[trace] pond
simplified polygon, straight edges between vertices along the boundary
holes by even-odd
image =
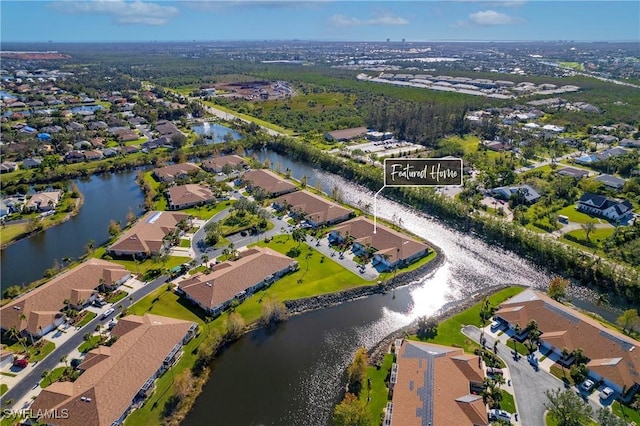
[[[231,134],[232,140],[238,140],[243,137],[237,131],[216,123],[205,122],[191,127],[192,131],[199,135],[204,136],[205,140],[208,144],[222,143],[226,141],[225,138],[229,140],[228,134]]]

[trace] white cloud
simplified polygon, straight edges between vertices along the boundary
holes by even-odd
[[[376,14],[373,18],[367,19],[362,19],[354,17],[349,17],[339,14],[332,16],[329,21],[332,26],[339,27],[371,26],[373,25],[388,26],[395,26],[408,25],[409,21],[407,19],[385,12]]]
[[[178,9],[172,6],[165,6],[158,4],[137,0],[133,1],[115,0],[95,0],[91,1],[63,1],[52,3],[52,7],[62,12],[72,14],[89,14],[109,16],[115,23],[125,25],[150,25],[154,26],[165,25],[174,17],[179,13]]]
[[[494,26],[515,24],[525,22],[520,18],[512,17],[503,13],[492,10],[484,10],[486,11],[481,11],[470,14],[467,20],[460,20],[450,25],[450,27],[477,26]]]
[[[466,3],[476,3],[483,6],[490,7],[520,7],[527,3],[527,0],[499,0],[495,1],[481,0],[454,0],[456,1]]]
[[[194,1],[189,0],[180,2],[181,4],[191,9],[208,12],[213,11],[213,12],[239,8],[267,8],[272,9],[276,8],[283,9],[299,9],[316,8],[325,3],[331,2],[332,0],[296,1],[298,0],[232,0],[228,1],[224,0],[198,0]]]

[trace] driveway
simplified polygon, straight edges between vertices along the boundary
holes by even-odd
[[[498,339],[498,354],[504,361],[509,369],[518,412],[518,419],[523,426],[537,426],[544,425],[544,416],[546,409],[544,405],[548,400],[545,394],[546,390],[564,389],[564,382],[542,369],[535,370],[525,357],[519,357],[518,362],[514,359],[512,350]],[[462,333],[479,343],[481,330],[474,326],[464,326]],[[486,346],[492,348],[495,340],[491,335],[485,332]],[[600,406],[589,398],[589,402],[594,410],[599,410]],[[507,338],[506,333],[502,337]],[[577,392],[576,388],[571,390]]]

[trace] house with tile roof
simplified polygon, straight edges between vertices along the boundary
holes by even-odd
[[[298,188],[291,182],[266,169],[259,169],[246,172],[242,177],[242,181],[247,183],[247,188],[250,192],[256,187],[262,188],[271,197],[275,197],[296,191]]]
[[[198,184],[188,184],[169,187],[167,192],[170,210],[176,210],[183,209],[213,201],[215,197],[212,191],[207,186]]]
[[[351,241],[353,245],[351,250],[357,255],[368,253],[373,253],[372,265],[381,271],[386,271],[409,264],[427,255],[430,249],[428,245],[378,223],[374,234],[374,225],[372,221],[364,217],[358,217],[336,226],[329,234],[329,242],[333,244]]]
[[[325,225],[330,225],[342,222],[351,218],[354,214],[353,210],[347,209],[336,203],[305,190],[303,190],[283,195],[274,200],[273,205],[278,210],[287,210],[300,219],[304,219],[314,228]]]
[[[588,359],[587,367],[590,375],[596,382],[600,380],[619,394],[628,391],[627,397],[631,396],[640,389],[640,342],[602,325],[597,321],[581,313],[550,298],[543,293],[528,289],[501,304],[500,309],[495,312],[495,316],[508,324],[513,329],[517,324],[523,330],[531,320],[535,320],[541,333],[540,340],[542,350],[549,349],[560,358],[564,347],[570,352],[580,348]]]
[[[181,164],[176,164],[158,168],[155,168],[153,171],[154,176],[160,181],[165,182],[173,182],[174,180],[187,177],[192,174],[195,174],[202,170],[200,167],[192,163],[179,163]]]
[[[143,316],[131,315],[120,319],[111,332],[117,339],[111,347],[101,346],[89,352],[78,367],[82,374],[75,382],[55,382],[46,388],[36,397],[31,406],[33,412],[53,410],[59,413],[66,412],[68,416],[60,416],[54,420],[57,426],[106,426],[121,425],[132,410],[141,406],[155,388],[155,381],[174,365],[183,353],[183,345],[191,339],[197,330],[197,323],[149,314]],[[40,419],[46,423],[50,419]]]
[[[577,210],[590,214],[607,218],[613,220],[622,220],[627,217],[631,217],[633,212],[633,207],[628,200],[622,201],[614,200],[601,195],[590,193],[585,193],[578,201],[576,206]]]
[[[533,188],[529,185],[521,185],[509,187],[499,187],[492,189],[491,193],[496,196],[505,200],[509,200],[513,195],[521,195],[526,202],[530,204],[534,203],[540,199],[540,194]]]
[[[390,389],[393,399],[387,404],[383,425],[422,426],[429,425],[484,426],[489,424],[487,408],[480,394],[483,388],[484,372],[482,360],[477,355],[465,354],[462,349],[415,341],[403,340],[395,344],[396,361],[393,366],[390,378]]]
[[[236,169],[247,165],[246,161],[241,157],[237,155],[225,155],[202,161],[202,168],[207,171],[217,173],[222,172],[223,166],[229,165]]]
[[[52,191],[46,191],[35,193],[27,202],[25,206],[26,210],[34,210],[43,212],[48,211],[55,210],[60,201],[62,197],[62,190],[54,190]]]
[[[363,137],[367,134],[368,130],[366,127],[359,127],[355,128],[352,128],[332,131],[325,133],[325,139],[332,141],[348,141],[359,138]]]
[[[144,258],[163,253],[166,248],[165,237],[176,229],[180,221],[189,221],[189,215],[180,213],[165,211],[150,211],[140,219],[114,243],[107,247],[107,253],[114,256],[132,256],[138,258]]]
[[[116,288],[130,278],[131,274],[121,265],[99,259],[90,259],[80,265],[57,276],[48,282],[28,292],[0,308],[0,328],[7,330],[14,328],[19,331],[29,333],[33,336],[42,336],[66,321],[62,311],[67,305],[76,309],[80,309],[95,300],[102,285],[112,289]]]
[[[188,299],[208,312],[214,315],[220,314],[231,304],[234,299],[241,301],[258,290],[271,284],[287,273],[295,270],[299,267],[296,261],[269,248],[254,247],[250,249],[240,252],[240,259],[233,261],[225,261],[215,266],[212,272],[205,274],[198,274],[179,283],[178,293],[182,294]]]

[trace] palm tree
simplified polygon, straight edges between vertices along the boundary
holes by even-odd
[[[33,335],[28,331],[29,330],[25,328],[25,330],[27,330],[27,334],[29,335],[31,342],[31,346],[34,346]],[[27,317],[23,312],[20,316],[20,320],[23,321],[27,322]]]
[[[65,365],[65,368],[68,368],[68,362],[67,364],[68,357],[67,355],[63,355],[60,360],[61,363],[62,361]]]
[[[10,337],[14,339],[23,346],[25,353],[27,353],[27,348],[24,342],[24,338],[22,337],[20,332],[14,327],[11,327],[7,332]]]

